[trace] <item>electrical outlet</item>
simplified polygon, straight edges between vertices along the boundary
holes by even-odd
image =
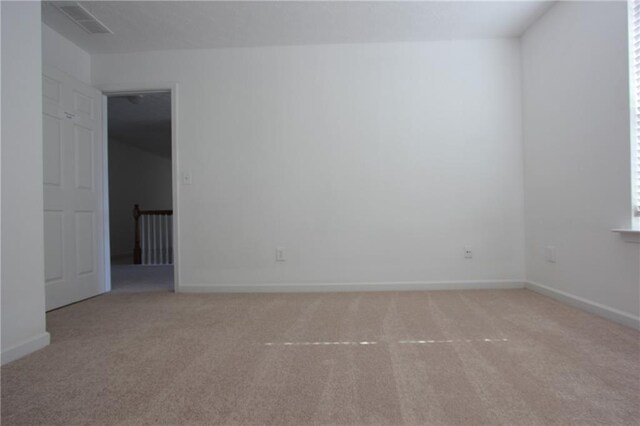
[[[285,251],[284,247],[276,247],[275,253],[276,261],[283,262],[286,260],[285,255]]]
[[[469,259],[473,258],[473,254],[472,247],[470,246],[465,246],[464,249],[464,258]]]
[[[182,184],[185,185],[191,185],[193,182],[191,173],[187,172],[184,172],[182,175]]]
[[[557,259],[557,251],[555,246],[547,246],[546,251],[546,258],[547,262],[552,263],[556,263]]]

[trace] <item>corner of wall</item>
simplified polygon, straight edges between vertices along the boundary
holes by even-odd
[[[0,361],[2,365],[9,363],[32,353],[45,347],[50,344],[50,335],[47,331],[19,343],[9,348],[2,351]]]
[[[630,194],[625,194],[626,175],[620,171],[629,166],[628,125],[619,119],[619,111],[629,99],[619,82],[625,79],[627,57],[626,44],[626,5],[621,2],[557,2],[520,36],[522,74],[524,203],[526,288],[630,327],[640,328],[638,297],[640,282],[637,245],[629,244],[612,235],[611,231],[628,210]],[[550,246],[553,251],[553,260],[546,257]],[[573,166],[577,152],[581,166]],[[594,190],[598,192],[598,202],[593,204]],[[590,208],[576,209],[588,204],[587,198],[592,202]]]
[[[42,67],[41,6],[39,2],[2,2],[2,76],[2,169],[2,275],[1,279],[2,315],[2,363],[7,362],[47,345],[49,341],[49,335],[45,330],[44,245],[43,231],[42,140]],[[11,244],[18,240],[21,244]]]

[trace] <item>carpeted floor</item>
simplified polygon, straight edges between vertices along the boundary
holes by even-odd
[[[113,293],[134,293],[160,291],[169,292],[173,292],[174,288],[173,278],[174,270],[173,265],[156,265],[152,266],[123,264],[112,264],[111,269],[111,289]]]
[[[134,425],[157,424],[186,425],[324,424],[437,425],[637,425],[640,419],[640,333],[525,290],[481,290],[424,292],[378,293],[190,295],[165,292],[108,294],[48,314],[47,320],[53,343],[45,349],[2,367],[2,425],[85,425],[92,424]]]

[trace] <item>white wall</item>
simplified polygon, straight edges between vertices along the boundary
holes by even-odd
[[[91,56],[86,52],[58,33],[46,25],[42,23],[42,57],[43,65],[53,67],[87,84],[91,85]]]
[[[92,80],[97,87],[149,87],[150,82],[178,82],[178,169],[193,174],[193,185],[179,187],[181,287],[277,283],[341,283],[524,280],[523,202],[519,41],[515,40],[316,46],[179,51],[92,56]],[[275,246],[285,246],[287,259],[283,264],[274,261]],[[463,259],[464,245],[474,246],[474,260]]]
[[[139,204],[141,209],[148,210],[172,210],[172,164],[170,159],[115,140],[110,138],[108,146],[109,155],[110,227],[111,255],[132,255],[134,242],[134,223],[132,212],[134,204]]]
[[[522,40],[523,70],[527,280],[601,305],[606,309],[616,310],[636,321],[640,312],[640,245],[623,242],[619,235],[611,232],[612,228],[629,228],[631,221],[628,61],[626,2],[558,2],[546,15],[527,31]],[[545,252],[548,245],[557,247],[557,263],[546,263]]]
[[[48,344],[50,336],[45,331],[43,233],[42,142],[42,117],[40,2],[1,2],[1,32],[2,138],[1,245],[2,269],[1,273],[2,325],[1,334],[2,364],[10,361]]]

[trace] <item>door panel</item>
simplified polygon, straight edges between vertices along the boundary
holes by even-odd
[[[43,97],[53,101],[53,102],[58,103],[60,100],[60,82],[54,79],[50,78],[45,75],[43,78]]]
[[[95,242],[93,212],[88,211],[86,212],[76,212],[75,222],[76,228],[76,237],[77,275],[79,276],[89,274],[94,272],[94,256],[93,249]]]
[[[94,110],[95,106],[92,98],[78,91],[74,91],[74,113],[79,116],[79,119],[84,121],[89,120],[95,120],[95,112]]]
[[[45,68],[43,79],[43,159],[45,272],[46,310],[54,309],[104,292],[104,241],[103,232],[102,152],[101,94],[96,90],[55,69]]]
[[[43,176],[45,185],[51,185],[59,187],[61,185],[62,167],[61,158],[62,160],[62,147],[61,142],[62,134],[62,125],[61,120],[57,117],[52,116],[45,113],[43,116],[43,149],[44,165]]]
[[[74,125],[74,159],[76,175],[75,183],[77,189],[93,191],[94,187],[93,179],[94,173],[94,166],[93,162],[94,156],[93,142],[94,138],[94,132],[81,126]]]
[[[64,256],[63,235],[64,231],[63,224],[63,211],[44,211],[44,233],[45,251],[48,255],[45,258],[45,282],[50,283],[56,281],[60,281],[64,279]]]

